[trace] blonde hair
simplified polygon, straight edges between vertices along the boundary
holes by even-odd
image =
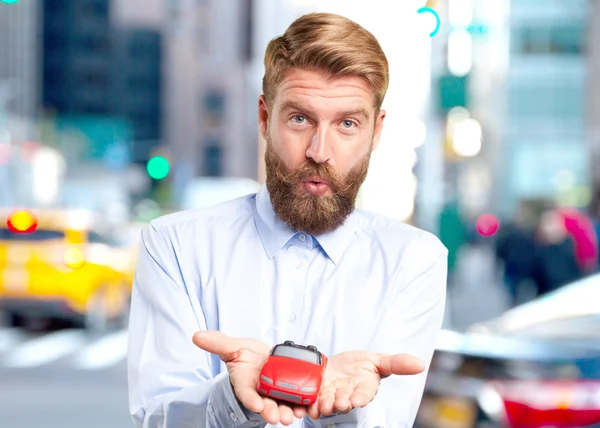
[[[263,79],[263,91],[269,110],[272,106],[278,86],[290,70],[296,68],[322,71],[332,78],[355,76],[364,79],[373,90],[375,111],[379,111],[383,102],[388,87],[389,79],[388,61],[378,41],[371,33],[355,22],[340,15],[329,13],[309,13],[295,20],[287,29],[284,34],[270,41],[267,47],[264,59],[265,73]]]

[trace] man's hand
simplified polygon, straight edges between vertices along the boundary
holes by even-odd
[[[315,420],[322,415],[328,416],[334,413],[346,413],[353,409],[367,406],[375,398],[381,379],[393,375],[414,375],[423,372],[424,366],[422,362],[415,357],[404,354],[389,355],[365,351],[351,351],[334,355],[329,359],[318,400],[308,408],[308,415]]]
[[[261,396],[257,391],[257,387],[261,370],[268,358],[270,347],[261,341],[251,339],[231,338],[218,331],[199,331],[192,336],[194,344],[207,352],[218,355],[221,360],[226,363],[234,393],[245,408],[260,415],[267,423],[272,424],[282,423],[284,425],[292,425],[294,417],[303,418],[306,414],[306,406],[293,406],[276,402],[270,398]]]

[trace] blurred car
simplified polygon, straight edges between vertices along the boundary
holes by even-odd
[[[89,212],[72,210],[4,210],[0,212],[0,310],[4,312],[12,326],[20,326],[32,320],[64,319],[91,330],[103,330],[112,325],[124,324],[128,313],[136,245],[126,231],[109,234],[102,221]]]
[[[552,427],[561,428],[600,427],[600,273],[568,285],[554,292],[517,307],[488,322],[474,325],[465,334],[442,330],[430,369],[416,427],[427,428],[517,427],[530,428]]]
[[[327,363],[327,357],[319,352],[316,347],[298,345],[291,341],[286,341],[282,344],[276,345],[272,350],[270,355],[261,372],[258,389],[260,393],[273,398],[299,404],[310,405],[317,400]]]

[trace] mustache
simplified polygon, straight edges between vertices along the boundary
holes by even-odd
[[[330,186],[335,193],[339,192],[343,193],[347,191],[352,187],[352,183],[347,183],[329,164],[319,164],[310,159],[308,159],[304,164],[292,171],[288,170],[285,168],[277,168],[275,172],[279,179],[283,182],[290,185],[294,185],[309,177],[317,176],[329,182]]]

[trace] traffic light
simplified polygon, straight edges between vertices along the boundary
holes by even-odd
[[[162,156],[154,156],[147,161],[146,169],[148,174],[152,179],[157,180],[161,180],[165,179],[168,175],[170,171],[170,162],[166,157]]]
[[[1,3],[9,4],[16,3],[20,0],[0,0]]]

